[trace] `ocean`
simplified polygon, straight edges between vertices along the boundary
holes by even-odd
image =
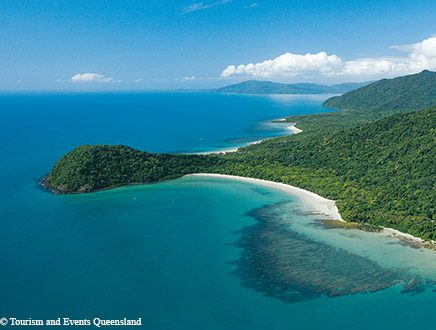
[[[177,93],[43,93],[0,95],[0,234],[0,317],[23,319],[54,319],[66,317],[73,319],[106,319],[141,318],[144,328],[151,329],[388,329],[433,328],[434,322],[436,255],[431,251],[414,248],[399,240],[357,230],[327,229],[320,224],[320,216],[307,211],[300,200],[279,190],[244,182],[209,177],[188,177],[156,184],[125,187],[91,194],[56,196],[40,188],[39,182],[60,156],[81,144],[125,144],[145,151],[187,153],[228,149],[269,137],[288,134],[286,127],[269,121],[289,115],[327,112],[320,104],[327,96],[255,96],[181,92]]]

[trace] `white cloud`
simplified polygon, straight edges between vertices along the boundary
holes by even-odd
[[[196,79],[197,78],[194,74],[194,76],[187,76],[182,78],[183,81],[191,81]]]
[[[436,69],[436,35],[420,42],[409,45],[392,46],[391,48],[410,53],[409,54],[410,64],[411,69],[419,70],[426,69]]]
[[[246,65],[241,65],[237,66],[233,65],[228,66],[222,73],[222,77],[229,77],[236,74],[243,74],[260,77],[286,76],[290,77],[313,71],[326,73],[333,72],[341,63],[340,58],[335,55],[329,55],[325,52],[321,52],[316,54],[309,54],[302,55],[290,53],[286,53],[272,60],[268,60],[255,64],[251,63]]]
[[[133,81],[136,83],[140,83],[144,80],[141,78],[139,78]]]
[[[181,12],[185,14],[197,11],[212,8],[221,5],[226,4],[232,1],[233,0],[220,0],[222,1],[217,1],[212,3],[208,3],[200,2],[192,4],[186,7]]]
[[[361,58],[344,61],[337,55],[330,55],[325,52],[320,52],[316,54],[307,54],[303,55],[290,53],[286,53],[274,59],[252,64],[230,65],[222,71],[221,77],[231,77],[236,75],[266,78],[271,78],[308,77],[312,76],[362,78],[367,79],[405,74],[415,73],[427,69],[432,70],[436,69],[436,37],[431,37],[420,42],[410,45],[392,46],[391,48],[408,53],[402,57],[385,57]]]
[[[103,75],[96,73],[80,73],[71,77],[71,82],[100,82],[98,83],[112,82],[114,78],[110,77],[107,77]]]

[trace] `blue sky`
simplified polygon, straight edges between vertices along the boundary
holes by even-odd
[[[416,72],[424,68],[436,70],[436,33],[436,1],[360,0],[355,1],[303,0],[298,1],[232,0],[176,1],[138,0],[67,0],[40,1],[36,0],[0,0],[0,90],[55,89],[115,89],[208,88],[249,79],[259,79],[290,82],[305,81],[328,83],[348,81],[363,81]]]

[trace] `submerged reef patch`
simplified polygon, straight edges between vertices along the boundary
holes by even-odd
[[[296,302],[313,299],[323,296],[332,297],[360,293],[374,292],[398,285],[403,285],[403,293],[410,293],[422,291],[427,282],[399,270],[384,268],[374,261],[366,258],[312,239],[302,234],[293,231],[289,221],[293,221],[283,211],[286,202],[267,206],[251,211],[247,214],[255,219],[257,223],[245,227],[236,233],[240,236],[234,245],[242,249],[240,258],[232,262],[237,267],[230,273],[238,276],[241,281],[241,286],[246,287],[286,302]]]

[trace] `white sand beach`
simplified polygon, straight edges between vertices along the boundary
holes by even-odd
[[[270,138],[264,139],[251,142],[244,146],[225,149],[213,151],[209,151],[196,153],[195,154],[205,155],[212,154],[223,154],[236,152],[241,148],[247,146],[258,144],[268,139],[274,138],[272,137]],[[291,135],[298,134],[302,132],[302,130],[296,127],[294,123],[290,123],[292,124],[287,127],[286,127],[291,133]],[[286,117],[281,119],[275,120],[274,122],[286,121]]]
[[[292,132],[292,134],[298,134],[302,132],[303,130],[300,129],[295,126],[295,124],[293,124],[289,126],[286,128]]]
[[[382,234],[389,237],[395,237],[402,240],[407,241],[411,243],[415,243],[419,245],[424,245],[422,246],[430,245],[435,243],[434,241],[428,242],[425,241],[418,237],[405,233],[402,232],[392,228],[381,227],[383,228]]]
[[[303,201],[303,202],[307,208],[326,216],[326,218],[334,220],[343,220],[336,206],[335,201],[327,199],[309,191],[289,185],[260,179],[250,178],[228,175],[218,174],[201,173],[197,174],[191,174],[188,176],[196,176],[213,177],[222,178],[257,184],[287,192]]]
[[[292,134],[297,134],[302,132],[303,130],[296,127],[296,123],[292,122],[287,122],[287,118],[281,118],[271,121],[274,123],[284,124],[286,123],[291,124],[286,128],[292,132]]]
[[[202,155],[215,154],[223,154],[237,152],[240,148],[245,147],[243,146],[241,147],[237,147],[226,149],[218,150],[214,151],[210,151],[195,153],[196,154]],[[260,143],[266,139],[264,139],[262,140],[254,141],[247,144],[246,146],[252,145]]]
[[[326,216],[327,219],[344,221],[339,212],[335,201],[327,199],[312,192],[300,188],[285,184],[265,180],[228,175],[201,173],[197,174],[190,174],[193,176],[202,176],[217,177],[254,183],[281,190],[289,193],[303,201],[303,202],[307,208]],[[383,231],[379,234],[389,237],[393,237],[424,247],[436,244],[436,241],[427,242],[418,237],[405,233],[399,231],[395,229],[383,227]],[[230,149],[202,153],[200,154],[212,154],[238,152],[239,148],[232,148]],[[298,134],[302,132],[302,130],[296,127],[294,122],[289,124],[292,124],[287,127],[293,134]],[[275,119],[275,122],[286,122],[286,118]],[[265,140],[258,140],[247,145],[251,145],[260,143]]]
[[[328,219],[344,221],[340,214],[335,201],[323,197],[314,193],[291,185],[264,180],[230,175],[206,173],[198,173],[196,174],[190,174],[186,176],[210,177],[222,178],[232,180],[236,180],[249,183],[253,183],[261,185],[286,192],[296,197],[302,201],[307,209],[319,213]],[[418,245],[416,246],[428,247],[436,242],[426,242],[420,238],[409,234],[404,233],[392,228],[381,227],[384,229],[379,234],[389,237],[393,237]]]
[[[239,148],[240,147],[236,147],[234,148],[224,149],[213,151],[199,152],[193,154],[200,155],[219,154],[223,154],[237,152]]]

